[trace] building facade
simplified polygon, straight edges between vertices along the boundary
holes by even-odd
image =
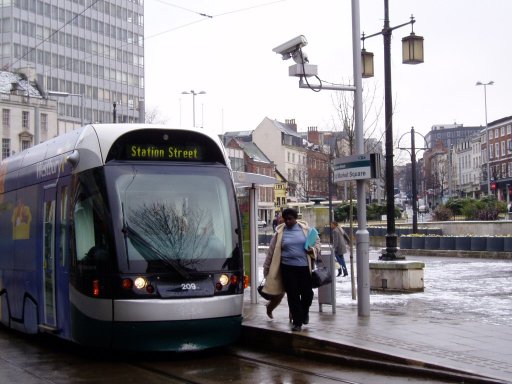
[[[59,133],[63,133],[84,122],[99,122],[106,123],[114,121],[114,109],[117,122],[141,122],[144,116],[144,15],[143,0],[11,0],[3,3],[0,9],[0,68],[11,71],[29,68],[34,71],[38,83],[46,94],[49,90],[58,96]]]
[[[512,195],[510,190],[512,187],[512,116],[508,116],[494,121],[488,124],[489,136],[489,164],[491,187],[491,193],[495,195],[499,200],[506,200],[510,201]]]
[[[449,149],[459,141],[463,139],[468,138],[477,134],[485,128],[480,126],[466,127],[462,124],[443,124],[439,125],[433,125],[430,130],[425,136],[426,144],[428,148],[434,148],[440,140],[444,147]]]
[[[36,83],[32,82],[23,75],[13,73],[4,71],[0,71],[0,96],[1,130],[2,150],[1,159],[2,159],[54,137],[57,135],[57,106],[56,101],[46,99],[42,97]]]

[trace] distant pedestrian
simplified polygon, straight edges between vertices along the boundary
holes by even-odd
[[[283,210],[282,215],[284,223],[277,226],[276,231],[270,243],[263,269],[264,276],[266,281],[263,291],[268,294],[275,295],[278,304],[286,292],[293,327],[291,331],[300,331],[303,324],[309,324],[309,310],[313,297],[311,274],[312,266],[312,259],[316,259],[320,252],[320,238],[316,236],[315,245],[306,249],[305,245],[311,230],[307,222],[298,219],[298,214],[296,210],[288,208]]]
[[[337,278],[341,275],[343,270],[343,276],[347,276],[348,273],[344,257],[344,255],[347,251],[347,247],[350,243],[350,240],[348,236],[341,226],[335,221],[331,221],[331,226],[333,237],[333,246],[335,254],[335,257],[340,267],[338,270]]]
[[[273,232],[275,233],[276,231],[277,226],[281,223],[281,218],[279,214],[276,214],[272,223]]]

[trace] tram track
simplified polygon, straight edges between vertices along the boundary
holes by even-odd
[[[128,353],[105,351],[81,347],[48,336],[30,337],[0,328],[0,343],[2,347],[2,357],[0,367],[0,382],[43,384],[70,382],[105,382],[114,383],[143,381],[153,384],[218,384],[227,382],[241,384],[267,383],[322,384],[394,384],[487,383],[504,383],[501,381],[489,380],[485,378],[451,373],[447,376],[435,375],[431,372],[423,370],[408,370],[382,362],[380,368],[372,360],[347,356],[343,360],[318,354],[308,354],[302,349],[299,354],[289,354],[282,351],[248,348],[239,345],[197,352],[175,353]]]
[[[163,358],[158,361],[132,362],[134,366],[149,373],[153,376],[157,375],[167,382],[193,384],[211,384],[233,382],[242,384],[286,382],[301,383],[333,384],[337,383],[352,384],[368,384],[378,382],[383,384],[420,383],[469,383],[477,381],[466,381],[461,377],[450,376],[444,377],[439,376],[433,377],[431,372],[419,371],[400,372],[396,370],[380,370],[370,365],[363,367],[356,365],[352,366],[330,362],[324,362],[302,356],[296,356],[273,352],[249,350],[238,347],[232,347],[207,353],[193,354],[167,359]]]

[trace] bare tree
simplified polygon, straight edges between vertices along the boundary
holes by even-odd
[[[152,109],[146,110],[145,115],[145,123],[154,124],[166,124],[167,120],[161,116],[161,114],[158,108],[154,108]]]
[[[335,92],[332,98],[334,107],[336,111],[336,115],[333,119],[333,131],[342,133],[336,139],[334,153],[335,157],[349,156],[355,154],[355,129],[354,92]],[[386,130],[379,128],[379,124],[382,112],[384,99],[377,99],[377,87],[375,82],[371,83],[367,81],[366,86],[363,90],[363,124],[365,143],[365,148],[367,152],[376,152],[375,144],[382,142]],[[384,180],[382,177],[377,184],[384,186]],[[349,188],[352,193],[353,183],[350,183]],[[347,195],[347,191],[345,191],[345,199]],[[374,139],[369,141],[370,137]],[[385,173],[381,172],[382,176]]]

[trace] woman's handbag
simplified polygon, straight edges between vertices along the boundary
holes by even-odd
[[[311,275],[312,279],[312,287],[315,288],[328,284],[332,282],[332,277],[329,270],[325,267],[317,267],[312,271]]]
[[[260,283],[257,289],[258,293],[265,299],[267,300],[271,300],[274,296],[264,292],[263,289],[266,280],[264,278]]]

